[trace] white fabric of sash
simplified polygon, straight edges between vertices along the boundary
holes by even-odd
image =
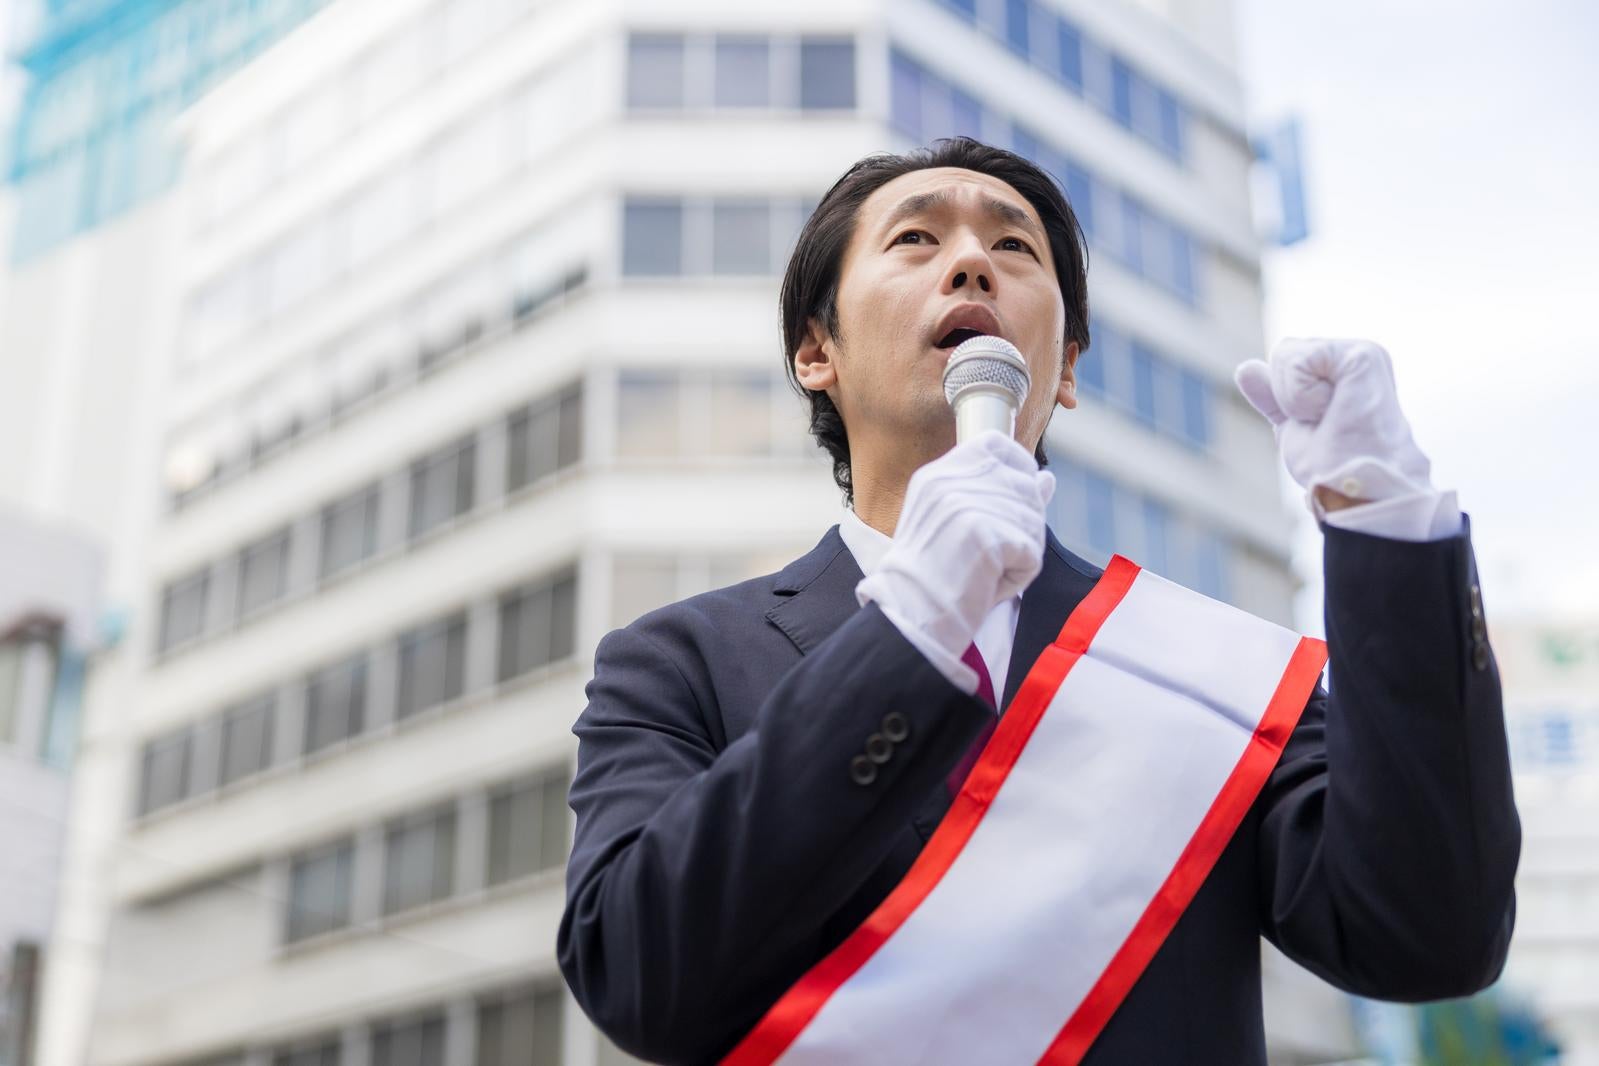
[[[1234,768],[1273,697],[1299,642],[1299,635],[1141,570],[1060,686],[985,815],[949,869],[905,921],[848,980],[839,986],[777,1061],[794,1066],[910,1062],[956,1066],[1036,1063],[1099,979],[1171,871]]]

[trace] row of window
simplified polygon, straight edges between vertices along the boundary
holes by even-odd
[[[1076,364],[1076,375],[1081,395],[1103,399],[1162,435],[1197,449],[1207,448],[1211,438],[1214,396],[1211,386],[1203,377],[1129,334],[1096,319],[1092,328],[1092,347]]]
[[[277,766],[290,765],[359,736],[446,705],[488,685],[508,683],[573,655],[576,643],[576,575],[570,569],[505,590],[497,596],[404,631],[147,742],[142,749],[138,815],[143,816],[191,798],[211,794]],[[467,662],[493,661],[493,677],[472,677]],[[485,647],[486,655],[470,655],[471,648]]]
[[[684,276],[780,276],[800,230],[815,205],[813,201],[781,197],[705,197],[629,196],[623,203],[622,274],[637,277]]]
[[[804,458],[817,454],[806,429],[801,401],[793,394],[775,365],[766,370],[732,367],[663,369],[623,369],[618,376],[617,415],[615,454],[619,459],[730,458]]]
[[[460,273],[405,310],[390,309],[342,337],[326,355],[254,387],[254,408],[247,417],[229,414],[211,433],[193,429],[168,448],[166,478],[171,508],[181,510],[225,484],[282,455],[298,443],[358,412],[378,397],[422,380],[472,349],[488,335],[524,326],[563,303],[588,283],[586,267],[540,275],[515,268],[520,254],[532,242],[518,242],[508,255]]]
[[[359,1061],[367,1066],[461,1066],[449,1059],[447,1049],[461,1039],[450,1027],[464,1024],[472,1029],[465,1039],[474,1050],[472,1066],[562,1066],[564,994],[558,982],[546,981],[489,991],[459,1005],[442,1004],[358,1024],[349,1031],[327,1031],[270,1046],[259,1057],[242,1049],[186,1062],[181,1066],[245,1066],[260,1061],[275,1066],[343,1066],[347,1046],[366,1048]]]
[[[967,135],[1010,149],[1040,165],[1054,177],[1069,200],[1092,247],[1108,254],[1126,269],[1192,306],[1198,302],[1195,265],[1197,241],[1183,228],[1089,170],[1036,133],[1015,122],[896,49],[891,52],[891,115],[894,126],[919,144],[954,135]]]
[[[855,44],[852,38],[753,34],[683,34],[637,33],[629,35],[626,96],[628,107],[635,110],[726,109],[767,109],[817,111],[854,109],[856,102]]]
[[[439,527],[474,510],[485,482],[506,494],[515,493],[579,462],[582,448],[582,386],[575,386],[517,408],[504,418],[413,460],[406,466],[290,522],[217,561],[201,567],[167,584],[162,592],[158,650],[162,653],[240,624],[271,605],[330,580],[383,551],[420,540]],[[479,469],[491,456],[503,460],[503,470],[490,470],[480,483]]]
[[[289,857],[288,893],[283,932],[284,943],[293,943],[447,899],[469,888],[456,882],[458,852],[467,833],[482,834],[483,869],[472,873],[488,889],[544,871],[561,869],[567,857],[567,796],[570,781],[564,766],[489,790],[485,817],[476,817],[458,799],[386,821],[379,833],[351,835]],[[381,891],[374,894],[357,885],[356,869],[381,869]],[[355,853],[363,846],[381,850],[380,863],[357,864]],[[380,915],[361,915],[356,900],[376,897]]]
[[[1228,600],[1230,587],[1226,545],[1217,534],[1175,511],[1167,504],[1060,455],[1057,449],[1049,450],[1050,467],[1058,484],[1047,510],[1047,521],[1065,546],[1101,566],[1113,554],[1121,554],[1155,573],[1216,599]]]
[[[1175,160],[1182,160],[1187,111],[1172,92],[1082,32],[1080,27],[1038,0],[940,0],[942,5],[1004,44],[1009,50]]]
[[[572,103],[594,98],[584,87],[585,69],[569,63],[543,73],[500,99],[473,110],[408,158],[397,160],[323,212],[316,214],[229,269],[196,296],[185,335],[186,357],[194,362],[210,358],[241,337],[342,280],[372,266],[400,245],[481,198],[484,192],[543,160],[584,118],[583,108]],[[251,187],[232,189],[231,163],[201,179],[201,189],[211,189],[213,214],[236,211],[260,193]],[[427,296],[447,306],[407,308],[423,325],[440,314],[455,317],[444,294]],[[249,159],[239,164],[241,172],[249,172],[260,163]]]

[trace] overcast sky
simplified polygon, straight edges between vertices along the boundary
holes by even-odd
[[[1495,615],[1599,616],[1599,266],[1599,125],[1593,116],[1599,93],[1593,54],[1599,43],[1599,6],[1579,0],[1518,3],[1350,0],[1284,3],[1279,0],[1239,0],[1244,74],[1255,125],[1291,112],[1302,117],[1312,235],[1305,243],[1266,253],[1267,345],[1283,336],[1365,336],[1382,344],[1395,359],[1401,401],[1440,488],[1455,488],[1471,522],[1486,602]],[[1308,624],[1319,614],[1319,601],[1307,597]],[[1305,540],[1313,552],[1320,536],[1307,524]]]

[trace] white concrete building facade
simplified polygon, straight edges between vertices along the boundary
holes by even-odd
[[[1270,429],[1232,392],[1231,367],[1262,350],[1258,261],[1227,2],[1098,5],[1057,0],[824,0],[801,7],[698,0],[665,7],[636,0],[338,0],[213,92],[179,123],[186,144],[173,335],[147,580],[128,631],[118,768],[98,775],[108,903],[97,988],[56,1019],[58,1063],[595,1063],[617,1058],[562,989],[553,955],[571,818],[564,802],[593,647],[602,634],[662,602],[777,568],[812,545],[838,515],[839,496],[781,374],[775,282],[809,206],[856,157],[964,131],[1031,155],[1062,180],[1090,236],[1094,345],[1079,364],[1084,402],[1045,438],[1060,482],[1050,518],[1067,545],[1101,561],[1112,549],[1269,618],[1289,622],[1294,586]],[[1339,999],[1272,965],[1270,1042],[1280,1062],[1321,1061],[1350,1053]]]

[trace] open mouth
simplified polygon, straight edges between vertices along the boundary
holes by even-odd
[[[982,331],[965,327],[960,327],[950,331],[934,345],[940,349],[950,349],[973,337],[984,335]]]

